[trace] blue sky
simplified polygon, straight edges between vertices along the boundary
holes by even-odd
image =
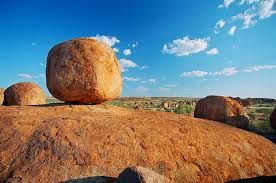
[[[179,96],[202,97],[209,95],[218,95],[248,97],[267,97],[276,98],[276,27],[275,0],[202,0],[198,1],[168,0],[151,1],[141,0],[80,0],[76,1],[70,0],[38,0],[34,1],[12,0],[0,0],[0,19],[1,23],[0,34],[0,86],[5,88],[17,82],[30,81],[38,84],[49,94],[45,85],[45,65],[48,52],[53,46],[63,41],[78,37],[94,37],[110,45],[115,50],[123,72],[124,82],[123,96]]]

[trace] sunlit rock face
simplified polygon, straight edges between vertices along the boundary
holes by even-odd
[[[52,48],[48,54],[46,74],[47,86],[51,94],[56,98],[63,101],[80,103],[85,104],[95,104],[114,99],[120,96],[122,89],[122,82],[121,71],[115,54],[111,47],[103,43],[91,38],[78,38],[61,43]]]

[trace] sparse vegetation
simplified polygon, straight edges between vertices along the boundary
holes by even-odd
[[[193,108],[190,106],[187,105],[183,106],[179,106],[174,109],[173,112],[178,113],[176,114],[191,115],[193,112]]]

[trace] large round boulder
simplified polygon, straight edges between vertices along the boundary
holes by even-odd
[[[275,109],[271,115],[270,118],[270,124],[272,128],[276,130],[276,107]]]
[[[78,38],[61,43],[52,48],[48,54],[46,74],[47,86],[51,94],[56,98],[63,101],[87,104],[95,104],[114,99],[120,96],[122,89],[122,80],[120,68],[115,54],[111,47],[93,38]]]
[[[23,83],[18,83],[11,86],[5,90],[4,95],[4,104],[7,105],[21,105],[19,106],[28,105],[39,105],[44,104],[46,103],[46,99],[45,95],[43,91],[40,87],[33,83],[29,82],[21,82]]]
[[[0,89],[0,105],[2,105],[4,100],[4,92],[5,90],[1,88]]]
[[[244,111],[242,106],[238,101],[222,96],[209,96],[205,98],[198,101],[195,108],[194,115],[197,118],[207,119],[216,121],[228,124],[229,125],[240,128],[245,129],[248,127],[249,121],[248,117],[246,117],[245,111]]]

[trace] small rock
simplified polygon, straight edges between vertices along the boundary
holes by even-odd
[[[33,83],[29,82],[21,82],[23,83],[18,83],[11,86],[5,90],[4,95],[4,104],[9,106],[12,105],[17,105],[21,106],[26,105],[38,105],[45,104],[46,102],[45,95],[43,91],[40,87]]]
[[[134,167],[129,167],[119,174],[118,178],[115,183],[165,183],[169,182],[166,177],[163,176],[155,172],[148,169],[141,167],[138,166]]]

